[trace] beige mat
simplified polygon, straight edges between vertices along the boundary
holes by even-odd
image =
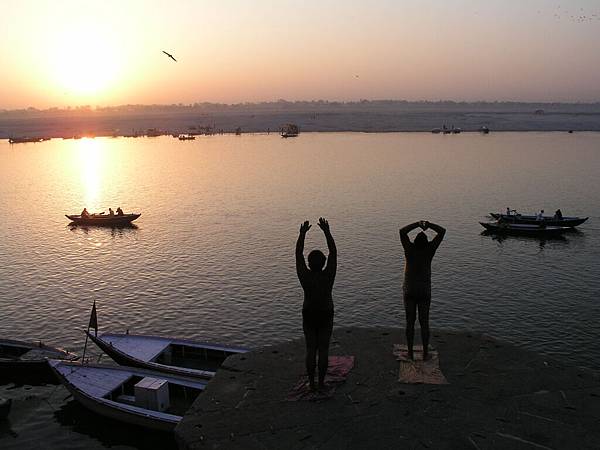
[[[415,360],[408,359],[408,353],[407,346],[403,344],[394,344],[393,349],[393,353],[397,360],[400,361],[399,376],[398,381],[402,383],[411,384],[448,384],[439,366],[439,355],[436,350],[430,348],[428,361],[423,361],[423,350],[421,345],[415,345],[413,349]]]

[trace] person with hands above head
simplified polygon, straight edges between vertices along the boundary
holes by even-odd
[[[328,368],[329,344],[332,332],[334,312],[332,293],[337,267],[337,250],[327,220],[320,218],[318,224],[325,236],[329,251],[328,258],[319,250],[313,250],[308,254],[308,268],[304,256],[304,247],[305,237],[311,226],[308,220],[301,225],[296,247],[296,267],[299,280],[304,292],[304,299],[302,311],[303,323],[303,328],[306,344],[306,367],[310,389],[315,391],[315,374],[318,354],[318,386],[321,391],[325,386],[325,376]]]
[[[446,230],[439,225],[424,220],[407,225],[400,229],[400,238],[405,252],[405,267],[403,291],[406,320],[406,335],[409,359],[414,359],[413,347],[414,339],[414,327],[418,310],[423,348],[423,357],[425,361],[428,357],[430,331],[429,330],[429,314],[431,298],[431,263],[437,249],[443,240]],[[422,231],[418,233],[413,242],[411,242],[408,234],[413,230],[421,227]],[[433,229],[437,234],[430,242],[424,232],[428,229]]]

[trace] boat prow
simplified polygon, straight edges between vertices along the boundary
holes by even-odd
[[[123,365],[157,371],[164,373],[201,379],[211,379],[226,358],[232,355],[249,351],[244,348],[207,343],[192,340],[157,336],[107,333],[97,336],[85,330],[91,340],[117,363]]]

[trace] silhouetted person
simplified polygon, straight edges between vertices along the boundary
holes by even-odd
[[[89,218],[89,211],[88,213],[87,208],[84,208],[81,213],[81,215],[80,213],[81,218]]]
[[[555,218],[559,220],[562,220],[563,216],[561,211],[559,208],[555,213]]]
[[[406,334],[409,358],[414,359],[413,349],[414,337],[414,328],[417,310],[419,317],[423,348],[423,359],[427,360],[429,347],[429,314],[431,298],[431,263],[437,249],[442,241],[446,231],[442,226],[425,221],[421,221],[407,225],[400,229],[400,237],[405,253],[405,272],[403,289],[406,320]],[[410,231],[420,227],[423,231],[417,234],[413,242],[411,242],[408,235]],[[435,230],[437,234],[430,242],[424,232],[429,228]]]
[[[122,209],[120,208],[122,207],[118,207],[116,211],[116,212],[118,216],[123,216],[124,214]]]
[[[303,328],[306,344],[306,367],[311,390],[315,390],[315,371],[317,364],[317,351],[318,353],[318,377],[319,389],[323,388],[328,365],[328,355],[330,338],[332,333],[334,311],[332,293],[336,272],[337,262],[337,250],[327,220],[320,218],[318,225],[324,231],[329,251],[328,259],[320,250],[312,250],[308,256],[308,268],[306,265],[303,253],[305,236],[311,226],[307,220],[302,224],[296,246],[296,262],[297,274],[304,292],[304,300],[302,312],[303,320]]]
[[[113,212],[112,208],[109,208],[109,216],[114,216],[114,210]]]

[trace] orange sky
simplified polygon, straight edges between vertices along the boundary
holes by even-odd
[[[470,0],[388,0],[357,2],[336,0],[314,1],[252,1],[230,0],[222,2],[194,1],[43,1],[24,0],[5,3],[0,18],[0,53],[3,58],[0,108],[44,107],[89,104],[227,102],[314,99],[344,100],[375,99],[441,100],[600,101],[600,85],[597,81],[600,70],[600,6],[592,0],[572,0],[565,6],[558,0],[489,0],[485,2]],[[173,53],[179,62],[173,62],[160,52],[164,49]]]

